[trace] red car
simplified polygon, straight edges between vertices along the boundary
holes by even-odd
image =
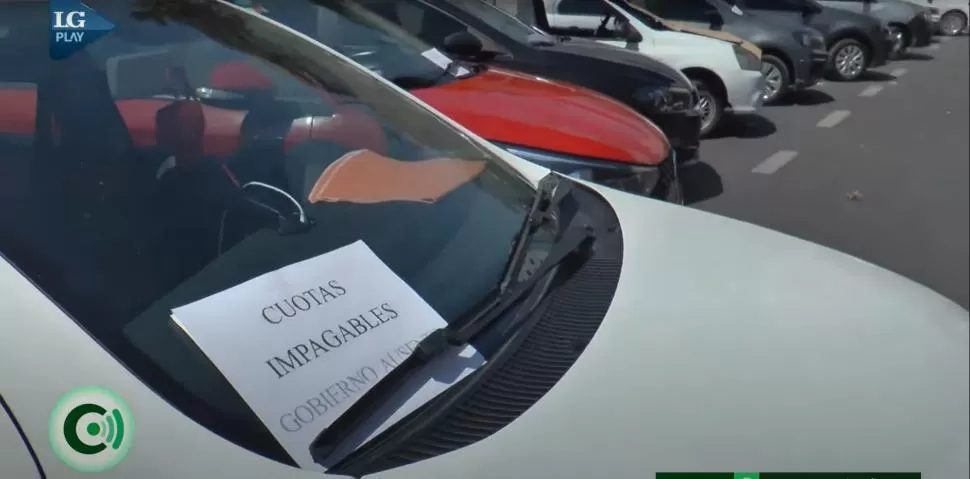
[[[334,2],[331,10],[304,4],[329,15],[328,36],[320,39],[407,90],[472,131],[519,156],[564,173],[636,192],[662,196],[681,202],[668,143],[659,128],[627,106],[589,90],[505,70],[457,64],[390,23],[351,2]],[[239,154],[240,147],[252,144],[254,136],[279,138],[287,148],[304,140],[325,137],[356,138],[379,151],[373,143],[381,136],[378,127],[366,124],[357,105],[342,105],[339,98],[324,99],[329,107],[316,111],[287,97],[290,93],[271,82],[272,73],[243,62],[223,61],[213,67],[212,52],[188,51],[172,63],[173,51],[131,53],[120,35],[109,34],[80,52],[103,63],[111,94],[136,147],[150,147],[173,133],[160,132],[158,119],[165,115],[179,117],[170,129],[184,131],[194,120],[205,132],[195,140],[177,139],[184,143],[201,142],[196,154],[225,158]],[[0,117],[0,150],[17,136],[32,137],[35,128],[36,88],[33,79],[0,78]],[[47,45],[27,47],[18,41],[21,25],[37,25],[36,16],[46,14],[46,2],[18,1],[0,3],[6,36],[0,45],[16,45],[19,51],[0,51],[0,55],[39,54]],[[179,96],[197,97],[201,114],[183,107],[159,115],[159,111]],[[185,72],[179,86],[172,86],[172,70]],[[18,181],[8,167],[3,180]],[[107,3],[99,12],[111,19]],[[323,15],[305,15],[318,21]]]

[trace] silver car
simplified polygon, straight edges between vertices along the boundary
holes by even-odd
[[[930,44],[934,27],[932,15],[929,9],[905,0],[818,0],[821,4],[832,7],[865,14],[877,19],[890,30],[892,36],[896,40],[892,52],[895,57],[904,53],[911,47],[924,47]]]
[[[939,32],[944,35],[951,36],[962,34],[967,32],[968,24],[968,18],[970,18],[970,2],[963,0],[907,0],[915,4],[930,8]]]

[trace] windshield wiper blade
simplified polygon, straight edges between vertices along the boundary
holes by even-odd
[[[492,299],[470,317],[434,331],[417,345],[411,354],[367,391],[328,427],[319,434],[310,445],[310,454],[314,461],[323,465],[336,450],[343,439],[377,411],[414,373],[451,348],[468,344],[513,306],[517,304],[549,273],[568,258],[587,252],[595,238],[592,228],[585,226],[573,227],[553,246],[539,268],[527,279],[513,284],[512,279],[518,275],[535,231],[550,219],[549,212],[564,196],[561,192],[562,186],[569,188],[571,183],[551,174],[541,180],[531,208],[513,248],[505,274]]]

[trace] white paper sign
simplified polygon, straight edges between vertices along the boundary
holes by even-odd
[[[426,51],[422,52],[422,56],[428,59],[443,69],[447,69],[452,62],[452,60],[438,50],[433,48]],[[456,76],[463,76],[471,72],[463,67],[458,67],[458,69],[454,72]]]
[[[172,317],[210,359],[302,468],[325,470],[311,460],[308,449],[313,439],[379,380],[402,361],[426,334],[447,324],[444,319],[370,250],[361,240],[350,245],[261,276],[217,294],[173,310]],[[484,364],[484,359],[472,346],[454,349],[426,367],[388,401],[387,405],[345,441],[330,461],[330,465]]]

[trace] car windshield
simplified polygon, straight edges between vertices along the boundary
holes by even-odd
[[[630,15],[642,22],[650,28],[657,30],[663,30],[668,28],[661,18],[649,11],[639,4],[628,2],[624,0],[615,0],[613,3]]]
[[[479,18],[493,28],[499,31],[520,43],[528,43],[540,33],[510,14],[489,3],[481,0],[451,0],[451,3],[468,13]]]
[[[270,0],[260,3],[262,13],[327,45],[404,88],[422,88],[443,84],[475,72],[452,65],[452,60],[443,53],[371,9],[354,0]],[[395,10],[398,5],[391,3],[385,6]]]
[[[515,238],[534,195],[534,188],[490,151],[396,89],[312,41],[259,16],[224,3],[187,0],[88,3],[115,26],[114,30],[63,60],[52,60],[48,53],[48,2],[0,2],[0,137],[0,249],[4,256],[141,379],[190,417],[232,441],[268,457],[291,462],[231,386],[170,319],[171,309],[209,296],[263,274],[361,240],[449,323],[473,308],[499,283]],[[360,157],[371,162],[342,177],[334,166],[339,158],[344,172]],[[297,207],[313,222],[291,222]],[[447,164],[450,174],[438,175],[429,165]],[[414,181],[428,173],[434,181]],[[243,188],[257,183],[274,188]]]

